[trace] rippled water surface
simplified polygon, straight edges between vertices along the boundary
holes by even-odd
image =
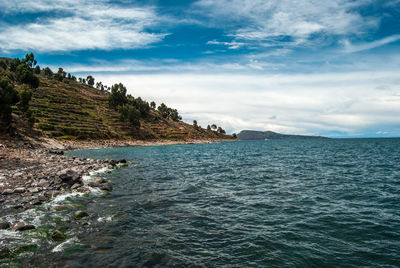
[[[101,198],[93,198],[86,201],[87,210],[92,216],[93,223],[76,237],[82,247],[72,253],[63,251],[36,258],[33,262],[47,261],[68,263],[91,267],[101,266],[122,267],[128,266],[241,267],[353,267],[400,267],[400,139],[351,139],[347,140],[287,140],[224,142],[217,144],[183,145],[106,149],[75,151],[70,154],[83,157],[127,159],[135,164],[104,175],[112,182],[114,189],[112,193]]]

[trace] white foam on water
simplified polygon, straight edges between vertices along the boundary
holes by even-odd
[[[21,234],[19,232],[8,230],[0,230],[0,245],[3,245],[3,242],[9,239],[15,240],[19,239],[18,240],[22,239]]]
[[[110,170],[109,168],[105,167],[104,167],[100,169],[95,171],[89,172],[89,175],[82,176],[82,181],[90,181],[94,179],[93,176],[97,175],[101,173],[104,173]]]
[[[74,245],[72,244],[79,241],[77,237],[72,237],[74,238],[69,239],[58,245],[54,248],[52,250],[53,253],[58,252],[62,252],[67,246]]]
[[[113,217],[112,214],[111,216],[105,217],[100,217],[96,220],[99,222],[111,222]]]

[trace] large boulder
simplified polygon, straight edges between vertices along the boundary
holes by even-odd
[[[57,173],[57,175],[62,181],[72,185],[76,183],[80,183],[81,182],[81,178],[78,173],[78,172],[72,169],[64,169]]]

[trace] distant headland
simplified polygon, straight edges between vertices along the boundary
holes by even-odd
[[[237,133],[237,138],[240,140],[258,140],[273,139],[277,140],[288,139],[328,139],[327,137],[319,136],[294,135],[290,135],[278,133],[270,131],[264,131],[246,130],[242,130],[238,135]]]

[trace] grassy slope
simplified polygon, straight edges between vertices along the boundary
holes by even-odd
[[[208,131],[204,129],[196,129],[192,126],[182,122],[176,122],[162,118],[157,111],[151,110],[150,115],[141,122],[141,128],[132,127],[128,122],[122,122],[119,118],[119,113],[108,107],[107,97],[107,93],[101,91],[74,81],[60,82],[54,79],[49,79],[43,75],[39,75],[40,81],[40,87],[34,91],[31,103],[31,108],[37,120],[34,127],[46,135],[58,139],[133,139],[148,140],[152,139],[163,140],[217,139],[223,138],[228,139],[232,136],[218,134],[212,131]]]

